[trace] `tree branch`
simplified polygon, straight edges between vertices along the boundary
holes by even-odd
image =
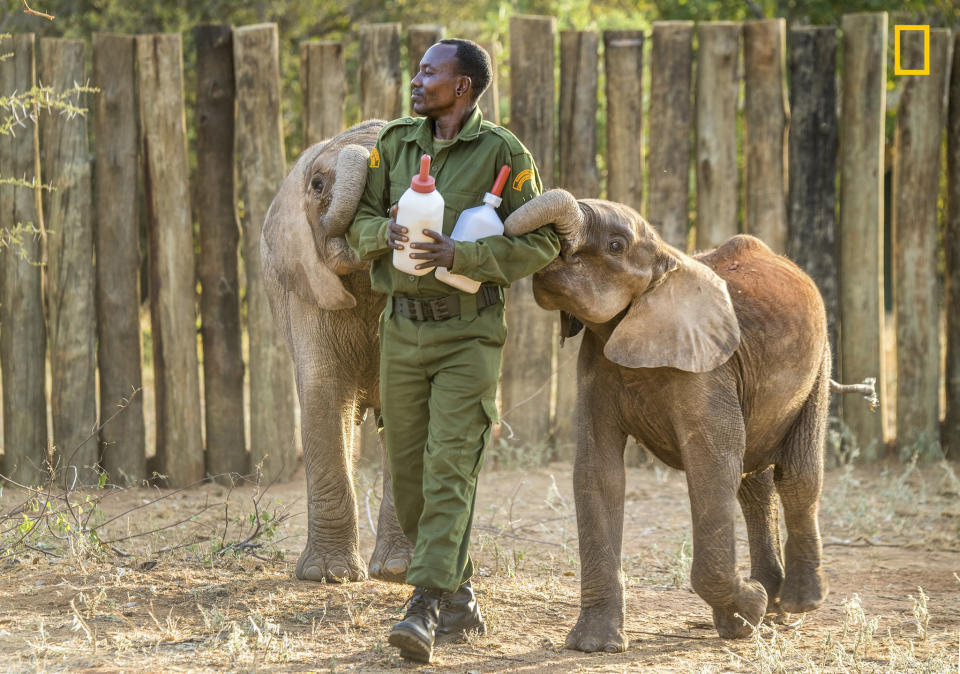
[[[43,18],[50,20],[54,20],[54,16],[46,13],[36,11],[30,8],[26,0],[22,0],[23,7],[25,13]]]

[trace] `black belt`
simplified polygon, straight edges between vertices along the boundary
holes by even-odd
[[[437,321],[459,316],[461,311],[460,302],[460,295],[450,295],[442,297],[426,299],[419,299],[397,296],[393,297],[393,303],[394,311],[411,320],[422,321],[428,320]],[[481,286],[476,296],[478,310],[497,303],[501,301],[500,289],[496,286]]]

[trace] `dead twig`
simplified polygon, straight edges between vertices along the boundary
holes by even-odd
[[[54,16],[46,13],[36,11],[30,8],[26,0],[22,0],[23,7],[25,13],[43,18],[50,20],[54,20]]]

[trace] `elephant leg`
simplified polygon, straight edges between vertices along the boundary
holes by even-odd
[[[818,509],[823,477],[823,451],[828,409],[828,379],[825,373],[830,370],[828,364],[819,377],[798,418],[783,444],[779,461],[775,467],[774,479],[783,505],[787,537],[785,547],[786,572],[780,599],[783,610],[793,613],[807,612],[818,607],[827,595],[828,585],[822,569],[822,548],[818,520]]]
[[[751,579],[759,581],[763,586],[767,595],[767,604],[766,613],[769,620],[778,621],[783,613],[779,603],[779,597],[784,576],[779,527],[779,515],[772,469],[768,469],[758,474],[748,475],[743,478],[737,495],[746,524],[749,542],[751,565]]]
[[[353,409],[356,393],[349,390],[349,386],[335,379],[322,379],[308,374],[298,366],[297,384],[301,408],[302,438],[307,486],[308,539],[297,565],[296,574],[299,579],[318,581],[355,581],[366,579],[366,566],[359,554],[359,537],[357,525],[357,505],[354,493],[352,470]]]
[[[722,638],[743,638],[749,636],[762,620],[767,606],[767,594],[760,580],[739,578],[736,573],[735,540],[735,520],[742,473],[742,449],[745,436],[741,419],[738,423],[711,424],[709,429],[705,425],[678,436],[688,438],[681,450],[691,504],[693,531],[693,556],[691,580],[694,591],[712,607],[715,627]],[[733,418],[734,412],[719,415],[707,414],[707,418]]]
[[[378,433],[383,479],[383,490],[378,519],[376,545],[369,563],[369,569],[371,577],[390,582],[404,583],[413,552],[413,544],[404,534],[399,524],[395,510],[389,470],[387,462],[383,434],[382,430]],[[375,410],[375,414],[379,418],[379,410]]]
[[[581,566],[581,611],[577,622],[566,638],[566,648],[589,652],[599,651],[623,652],[629,644],[624,629],[625,614],[621,573],[621,553],[625,484],[623,453],[627,438],[612,418],[596,419],[580,419],[579,441],[574,468],[574,486]]]

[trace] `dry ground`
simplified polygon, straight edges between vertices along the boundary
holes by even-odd
[[[651,463],[628,471],[623,557],[629,649],[623,654],[585,654],[563,649],[564,637],[578,615],[579,575],[575,518],[569,465],[483,473],[474,534],[478,594],[490,628],[487,634],[463,644],[439,647],[427,671],[483,672],[494,671],[957,671],[960,620],[960,485],[950,465],[893,464],[841,468],[828,472],[821,515],[831,593],[824,605],[792,627],[761,630],[751,641],[722,641],[712,628],[710,609],[689,589],[689,512],[684,475]],[[0,668],[9,671],[56,670],[117,671],[302,670],[371,671],[418,668],[397,658],[384,637],[399,615],[408,588],[372,581],[343,585],[327,585],[295,580],[292,569],[305,539],[303,479],[270,488],[262,503],[280,504],[292,514],[258,552],[284,551],[283,560],[263,561],[249,556],[217,558],[207,543],[155,556],[154,552],[224,523],[223,507],[213,508],[174,528],[117,544],[133,557],[71,555],[57,559],[33,552],[0,561]],[[111,524],[113,536],[147,530],[177,521],[226,496],[224,487],[210,485],[165,498]],[[358,480],[362,548],[368,556],[373,544],[366,508],[376,516],[378,480],[372,471],[361,471]],[[137,489],[105,499],[102,510],[113,515],[157,497],[157,490]],[[252,511],[249,486],[230,494],[231,537]],[[0,502],[5,512],[23,496],[7,487]],[[743,531],[739,536],[740,566],[748,565]]]

